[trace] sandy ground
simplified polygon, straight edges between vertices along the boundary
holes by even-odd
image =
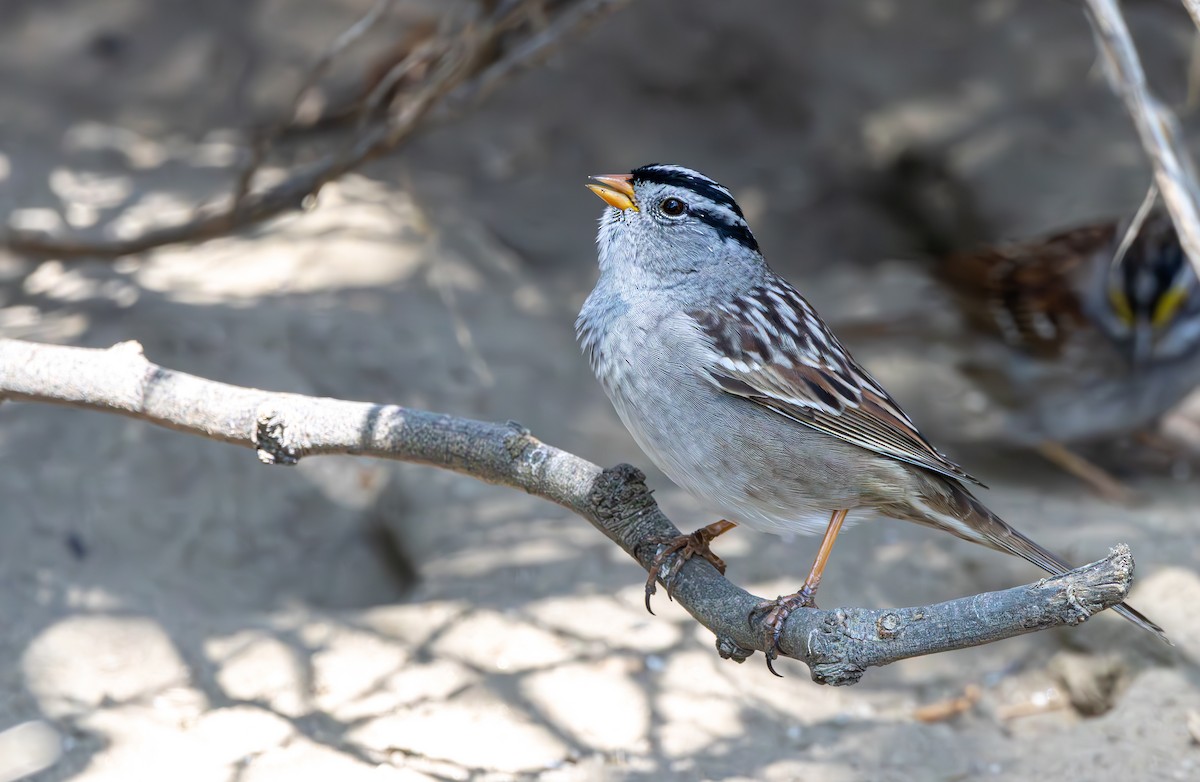
[[[954,452],[993,487],[987,499],[1010,520],[1075,560],[1093,559],[1125,540],[1138,558],[1137,606],[1163,624],[1179,646],[1169,651],[1114,618],[873,671],[854,689],[820,688],[793,662],[773,679],[757,657],[741,667],[717,658],[709,635],[663,599],[654,618],[640,607],[643,573],[585,523],[542,501],[423,468],[344,458],[310,459],[294,469],[261,468],[249,452],[94,413],[10,403],[0,406],[0,779],[21,762],[50,762],[34,779],[741,780],[1200,779],[1200,579],[1195,484],[1156,473],[1129,476],[1144,499],[1136,509],[1107,504],[1037,462],[975,450]],[[525,424],[543,439],[601,463],[646,462],[621,427],[572,343],[572,320],[595,275],[592,232],[599,205],[581,186],[583,176],[661,159],[711,171],[738,194],[768,255],[832,320],[882,311],[879,260],[911,251],[910,237],[869,196],[871,179],[897,151],[915,144],[943,158],[968,185],[994,236],[1012,236],[1133,208],[1148,177],[1129,123],[1097,74],[1086,23],[1073,4],[1036,2],[649,2],[642,0],[498,95],[485,107],[323,191],[318,209],[198,247],[172,247],[115,263],[35,261],[0,255],[0,335],[91,347],[140,339],[152,361],[207,377],[264,388],[402,404]],[[8,2],[0,8],[0,215],[26,226],[114,224],[121,232],[178,215],[225,183],[237,130],[290,96],[302,67],[369,2]],[[1024,564],[897,522],[879,522],[844,536],[822,590],[824,605],[928,603],[1033,579]],[[718,546],[735,580],[762,595],[794,590],[816,545],[735,531]],[[1171,101],[1183,101],[1190,25],[1171,3],[1126,3],[1154,81]],[[923,724],[913,711],[977,687],[980,700],[957,718]],[[687,529],[709,516],[652,472],[663,506]],[[890,351],[873,359],[901,380],[908,360]]]

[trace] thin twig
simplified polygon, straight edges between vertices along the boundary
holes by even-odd
[[[279,138],[292,124],[298,121],[304,100],[317,83],[329,70],[336,59],[354,43],[364,36],[380,21],[385,17],[396,0],[377,0],[376,4],[362,17],[338,36],[319,59],[306,73],[289,104],[289,112],[285,119],[268,128],[255,130],[249,160],[245,163],[235,182],[231,210],[238,211],[273,142]]]
[[[1142,144],[1152,163],[1158,188],[1189,259],[1200,274],[1200,190],[1190,155],[1180,140],[1177,120],[1171,110],[1151,93],[1138,53],[1115,0],[1086,0],[1088,16],[1110,85],[1121,98],[1133,120]],[[1196,0],[1184,0],[1189,12],[1197,19]]]
[[[428,64],[434,60],[437,54],[437,40],[428,40],[416,45],[398,62],[387,70],[374,86],[367,92],[365,97],[359,101],[359,106],[353,110],[359,116],[359,128],[365,126],[369,120],[376,116],[404,78],[408,76],[423,64]]]
[[[487,98],[501,85],[523,71],[541,64],[554,52],[563,40],[589,27],[605,16],[627,4],[631,0],[589,0],[570,4],[549,22],[535,28],[530,38],[517,46],[508,54],[490,66],[476,78],[448,98],[443,109],[448,115],[452,115]]]
[[[385,17],[396,0],[380,0],[359,20],[340,34],[312,68],[298,89],[292,104],[293,112],[299,106],[306,94],[325,74],[332,65],[335,59],[353,44],[365,35],[380,21]]]
[[[1127,226],[1111,262],[1113,267],[1120,264],[1128,250],[1140,232],[1142,227],[1157,201],[1159,193],[1156,181],[1151,181],[1143,200],[1135,214]]]
[[[264,464],[294,464],[308,455],[356,454],[436,466],[492,483],[516,488],[558,504],[583,517],[648,569],[662,541],[680,534],[656,506],[640,472],[625,464],[608,470],[541,442],[515,424],[493,424],[394,406],[309,397],[227,385],[163,368],[147,361],[137,343],[125,342],[105,351],[0,339],[0,399],[52,403],[116,413],[177,430],[254,449]],[[815,682],[853,685],[867,669],[914,656],[970,647],[1058,625],[1074,625],[1124,600],[1132,582],[1133,559],[1123,544],[1102,561],[1033,584],[922,607],[877,609],[799,609],[790,616],[781,639],[781,654],[806,662]],[[740,661],[772,644],[755,597],[730,582],[702,558],[692,558],[670,576],[670,591],[675,600],[715,634],[720,655]]]
[[[1196,26],[1200,29],[1200,0],[1182,0],[1183,5]]]
[[[0,246],[27,256],[66,259],[93,257],[109,258],[139,253],[168,244],[201,241],[233,233],[290,210],[301,210],[313,202],[321,187],[373,159],[394,151],[432,120],[449,118],[486,97],[504,80],[543,60],[549,51],[602,16],[623,6],[630,0],[563,0],[555,5],[555,19],[545,28],[529,23],[541,15],[542,0],[499,3],[491,16],[467,24],[456,37],[440,39],[439,50],[427,56],[437,61],[421,83],[410,87],[384,116],[354,128],[349,141],[334,141],[335,151],[306,166],[298,167],[280,182],[261,191],[251,191],[249,182],[235,185],[235,197],[222,206],[202,210],[183,223],[158,227],[131,237],[96,236],[94,231],[53,235],[10,228],[0,235]],[[493,53],[502,40],[508,50],[493,61]],[[433,109],[444,104],[447,110],[434,113]]]

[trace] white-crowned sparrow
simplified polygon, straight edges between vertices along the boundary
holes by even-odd
[[[938,263],[937,277],[957,302],[967,331],[954,337],[964,349],[960,367],[987,397],[995,414],[974,438],[1036,449],[1111,495],[1121,495],[1120,485],[1064,447],[1104,440],[1149,428],[1200,384],[1200,281],[1183,251],[1168,214],[1151,212],[1123,253],[1118,251],[1127,226],[1111,221],[1082,226],[1037,239],[947,256]]]
[[[976,480],[935,450],[887,392],[859,366],[799,292],[768,268],[739,206],[725,187],[697,172],[677,165],[648,165],[625,175],[594,176],[588,186],[607,203],[598,231],[599,278],[575,324],[581,345],[614,407],[640,447],[674,482],[723,514],[726,518],[666,547],[686,557],[698,553],[718,564],[707,542],[736,524],[774,533],[825,533],[818,556],[802,589],[765,606],[774,646],[790,611],[811,604],[839,527],[877,513],[920,523],[1025,559],[1055,575],[1070,566],[1002,521],[969,492],[963,482]],[[1166,639],[1158,626],[1123,603],[1115,609],[1134,623]]]

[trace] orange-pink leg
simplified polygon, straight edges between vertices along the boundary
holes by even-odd
[[[766,653],[767,665],[772,674],[779,675],[774,669],[772,662],[777,655],[779,647],[779,641],[784,625],[789,615],[798,608],[806,607],[815,608],[815,596],[835,542],[849,510],[839,510],[833,512],[810,572],[803,585],[796,593],[786,596],[782,596],[773,601],[765,601],[756,606],[755,612],[766,610],[765,623],[771,634],[770,648]]]

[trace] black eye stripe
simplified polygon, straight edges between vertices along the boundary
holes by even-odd
[[[694,218],[711,227],[724,239],[730,239],[754,251],[759,251],[759,246],[745,221],[742,210],[726,189],[707,177],[683,168],[658,164],[652,164],[634,170],[631,175],[634,187],[640,184],[656,184],[682,188],[696,194],[701,202],[706,201],[724,207],[738,217],[733,217],[721,211],[706,209],[693,201],[687,203],[686,211]]]
[[[1151,316],[1160,299],[1172,288],[1182,265],[1188,263],[1173,227],[1169,226],[1164,230],[1151,218],[1128,251],[1122,261],[1119,269],[1121,286],[1133,310],[1137,313]]]
[[[731,239],[746,247],[755,251],[759,251],[759,246],[748,226],[741,220],[731,224],[727,216],[693,206],[688,209],[690,215],[714,229],[723,238]]]

